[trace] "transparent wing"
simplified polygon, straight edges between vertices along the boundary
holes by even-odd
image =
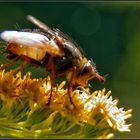
[[[55,35],[54,31],[51,29],[45,24],[39,20],[34,17],[30,15],[28,15],[27,18],[28,20],[40,28],[52,35]]]

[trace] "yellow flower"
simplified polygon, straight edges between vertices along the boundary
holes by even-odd
[[[15,99],[15,98],[20,96],[19,93],[19,89],[16,87],[19,87],[21,83],[22,79],[21,78],[21,73],[19,72],[16,76],[15,78],[13,75],[13,71],[5,72],[5,70],[1,70],[0,73],[0,98],[4,101],[6,102],[8,99],[8,101],[14,99]]]
[[[127,122],[125,121],[128,117],[129,119],[132,115],[131,116],[132,109],[130,109],[126,111],[124,111],[124,108],[118,108],[117,105],[118,101],[117,99],[115,100],[112,99],[112,96],[110,96],[111,92],[112,91],[105,93],[105,89],[101,90],[103,91],[95,91],[89,98],[84,92],[81,99],[84,101],[84,106],[89,112],[93,112],[93,116],[95,116],[99,113],[103,114],[105,118],[105,121],[107,121],[110,127],[111,127],[120,131],[130,131],[129,126],[130,128],[131,124],[124,124]]]
[[[0,135],[4,136],[25,137],[36,137],[59,138],[109,138],[113,137],[112,131],[117,130],[122,132],[125,131],[130,131],[130,124],[126,124],[126,119],[131,117],[131,109],[125,112],[123,108],[117,108],[118,100],[113,100],[110,91],[105,94],[105,89],[97,91],[91,93],[90,89],[81,87],[68,91],[65,80],[60,85],[56,84],[53,88],[51,100],[49,105],[47,104],[50,96],[51,88],[51,82],[49,77],[42,79],[43,78],[32,79],[29,71],[22,79],[21,72],[14,75],[12,70],[7,72],[1,70],[0,73]],[[69,99],[68,93],[69,91],[72,98],[72,104]]]

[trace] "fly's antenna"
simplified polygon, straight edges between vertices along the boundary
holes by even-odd
[[[105,77],[100,75],[98,72],[96,72],[95,77],[99,80],[101,84],[104,84],[105,80]]]
[[[29,21],[37,26],[41,29],[53,36],[55,35],[54,31],[51,29],[45,24],[39,20],[34,17],[30,15],[28,15],[27,18]]]

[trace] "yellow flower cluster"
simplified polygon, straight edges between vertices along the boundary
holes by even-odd
[[[68,94],[68,90],[66,86],[66,82],[64,81],[60,84],[53,87],[52,96],[49,106],[47,104],[50,96],[51,84],[50,77],[45,78],[33,79],[31,77],[31,73],[29,72],[22,78],[21,72],[19,72],[15,75],[13,74],[13,70],[9,71],[10,72],[5,72],[5,70],[0,70],[0,100],[2,106],[8,106],[12,105],[18,101],[20,107],[22,104],[23,100],[28,100],[29,104],[29,108],[30,112],[43,108],[47,110],[51,110],[51,115],[47,119],[47,123],[52,123],[54,118],[59,114],[63,117],[68,119],[76,125],[80,127],[80,132],[76,135],[71,135],[71,137],[84,137],[104,138],[108,138],[113,137],[113,130],[124,131],[130,131],[130,124],[126,124],[126,119],[131,118],[131,109],[124,111],[123,108],[118,108],[117,106],[118,100],[113,100],[109,90],[106,94],[105,89],[97,91],[91,93],[89,89],[86,89],[82,87],[78,87],[70,92],[74,106],[70,102]],[[51,130],[53,129],[47,124]],[[42,130],[39,128],[40,132]],[[39,114],[39,116],[43,114]],[[84,136],[84,132],[86,135]],[[21,126],[21,121],[20,124]]]

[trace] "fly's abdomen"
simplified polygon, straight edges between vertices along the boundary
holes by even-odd
[[[45,56],[46,54],[47,53],[40,48],[34,47],[29,47],[21,45],[17,45],[17,44],[10,43],[7,48],[8,50],[9,51],[19,56],[26,56],[27,57],[35,60],[38,61],[42,60]]]

